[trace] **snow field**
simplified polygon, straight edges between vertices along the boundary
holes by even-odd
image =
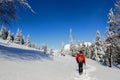
[[[84,71],[82,75],[79,75],[77,70],[78,68],[78,66],[75,60],[75,57],[72,57],[68,55],[64,56],[51,56],[43,53],[39,51],[31,50],[22,49],[15,47],[17,48],[10,47],[6,45],[2,44],[1,46],[0,44],[0,80],[120,80],[120,70],[115,68],[110,68],[99,64],[98,62],[88,59],[87,60],[86,66],[84,66]]]

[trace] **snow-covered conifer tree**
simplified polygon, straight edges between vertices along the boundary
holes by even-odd
[[[86,57],[90,57],[89,56],[90,51],[89,53],[89,47],[87,43],[84,42],[80,44],[79,42],[79,44],[80,48],[79,46],[79,52],[81,50],[84,54]]]
[[[8,32],[5,26],[3,24],[0,32],[0,37],[2,37],[2,39],[6,40],[8,35]]]
[[[90,58],[94,60],[95,60],[96,56],[95,51],[95,42],[92,42],[91,46],[90,47]]]
[[[112,61],[115,62],[120,63],[120,58],[119,60],[120,56],[120,15],[119,17],[120,13],[119,14],[120,10],[120,7],[119,9],[120,3],[119,5],[120,1],[120,0],[116,0],[116,4],[115,5],[116,9],[114,13],[112,10],[113,9],[110,9],[109,18],[109,22],[108,20],[109,26],[109,27],[107,31],[107,35],[106,42],[108,46],[107,47],[106,53],[108,54],[106,54],[109,62],[109,66],[111,67]]]
[[[85,55],[87,58],[90,58],[90,52],[91,54],[90,49],[90,47],[87,43]]]
[[[8,38],[7,36],[8,43],[11,42],[12,42],[12,38],[11,31],[8,31]]]
[[[79,51],[81,49],[82,45],[79,40],[78,42],[78,46],[77,50]]]
[[[18,19],[17,18],[17,11],[16,10],[18,9],[18,5],[21,4],[19,5],[24,6],[29,9],[34,13],[34,12],[30,5],[29,5],[27,0],[0,0],[0,18],[1,20],[0,21],[4,24],[9,24],[10,22],[10,21]]]
[[[73,55],[73,44],[72,33],[72,29],[70,29],[70,47],[71,55]]]
[[[85,42],[82,43],[81,52],[82,50],[85,55],[85,53],[86,47]]]
[[[64,46],[65,46],[63,42],[62,44],[61,51],[60,52],[62,56],[66,55],[64,53]]]
[[[44,43],[41,47],[41,51],[42,49],[45,55],[47,52],[47,47]]]
[[[4,33],[5,33],[6,29],[3,24],[0,32],[0,37],[1,39]]]
[[[36,46],[33,42],[31,45],[31,49],[32,48],[36,49]]]
[[[53,55],[55,55],[52,53],[54,53],[53,49],[50,49],[50,54]]]
[[[11,33],[11,39],[13,43],[14,41],[14,33]]]
[[[95,44],[96,45],[95,49],[96,47],[95,52],[97,53],[94,53],[98,56],[96,56],[98,60],[104,59],[103,58],[104,51],[103,48],[103,44],[101,38],[100,32],[98,30],[97,32]]]
[[[75,43],[74,45],[73,41],[72,34],[72,29],[70,29],[70,50],[71,54],[69,55],[75,56],[76,52],[75,48],[76,49]]]
[[[116,62],[120,64],[120,0],[116,0],[115,8],[115,12],[116,24],[116,36],[115,40],[116,38],[115,42],[116,48],[115,52],[117,53],[116,56]]]
[[[28,34],[27,37],[25,44],[27,47],[31,47],[30,36]]]
[[[23,38],[22,31],[21,31],[18,29],[16,34],[14,42],[17,44],[24,44],[24,39]]]

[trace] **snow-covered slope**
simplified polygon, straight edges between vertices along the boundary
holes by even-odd
[[[12,44],[8,44],[4,42],[0,42],[0,58],[3,58],[12,59],[10,60],[15,59],[28,60],[32,60],[36,59],[34,60],[39,59],[44,59],[42,58],[50,59],[50,55],[49,54],[45,54],[42,52],[38,50],[32,49],[34,48],[30,48],[20,45],[10,43]]]
[[[31,50],[36,50],[38,49],[28,47],[24,45],[14,44],[16,43],[10,43],[6,40],[4,40],[0,38],[0,45],[2,45],[8,47],[18,48],[22,49]]]
[[[59,57],[61,56],[57,57],[52,60],[47,60],[45,59],[41,61],[42,60],[30,61],[19,61],[17,60],[11,61],[0,59],[0,80],[120,80],[120,75],[119,77],[120,71],[120,70],[112,68],[111,69],[107,67],[99,65],[99,64],[93,61],[88,59],[86,67],[84,69],[84,73],[81,75],[79,75],[77,69],[77,65],[74,58],[69,56],[63,57]]]
[[[120,70],[115,68],[111,68],[104,66],[103,66],[96,62],[92,60],[88,59],[87,58],[87,63],[85,67],[84,65],[84,73],[81,75],[78,74],[78,66],[75,60],[75,58],[68,55],[64,56],[52,56],[45,54],[42,53],[42,52],[34,50],[29,50],[12,47],[1,45],[0,46],[0,80],[120,80]]]
[[[111,67],[101,65],[97,62],[92,60],[90,60],[88,61],[90,65],[94,66],[94,67],[97,69],[90,73],[91,78],[92,77],[95,77],[99,80],[120,80],[120,69],[114,67],[110,68]]]
[[[47,60],[45,59],[41,61],[42,60],[34,61],[12,61],[0,60],[0,80],[69,80],[69,78],[75,69],[75,67],[73,63],[74,61],[70,59],[60,58],[57,58],[53,60]],[[62,59],[65,61],[61,61],[61,59]]]

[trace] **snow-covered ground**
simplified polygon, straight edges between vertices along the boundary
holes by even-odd
[[[75,62],[74,58],[68,56],[66,57],[57,57],[52,60],[48,60],[44,59],[45,60],[28,61],[18,61],[20,60],[9,61],[4,59],[0,59],[0,80],[119,80],[120,78],[120,70],[116,69],[111,69],[107,67],[102,66],[93,61],[88,59],[87,62],[88,62],[87,64],[86,71],[84,68],[84,72],[83,75],[79,75],[77,71],[77,66]]]
[[[1,45],[0,43],[0,80],[120,80],[120,69],[105,67],[107,66],[103,66],[96,62],[92,60],[88,59],[87,58],[87,63],[85,67],[84,65],[84,73],[81,75],[78,74],[78,66],[75,60],[75,58],[68,55],[64,56],[53,56],[46,54],[41,53],[43,52],[27,49],[11,47],[3,44]]]
[[[24,45],[15,44],[15,43],[8,42],[8,40],[4,40],[0,38],[0,45],[1,45],[9,47],[17,48],[29,50],[39,50],[37,49],[28,47]]]

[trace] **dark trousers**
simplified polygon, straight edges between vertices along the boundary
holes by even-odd
[[[79,62],[78,64],[79,70],[79,74],[82,74],[83,72],[83,62]]]

